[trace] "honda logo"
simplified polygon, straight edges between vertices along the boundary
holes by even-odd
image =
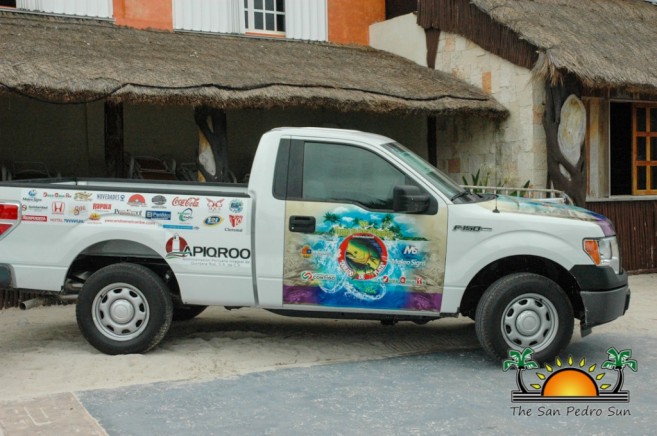
[[[60,201],[56,201],[52,203],[52,213],[55,214],[64,214],[65,204],[65,203]]]

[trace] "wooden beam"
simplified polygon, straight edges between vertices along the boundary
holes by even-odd
[[[106,101],[104,109],[104,131],[105,153],[105,160],[110,177],[119,177],[121,178],[129,176],[125,171],[124,152],[123,105],[119,102]]]

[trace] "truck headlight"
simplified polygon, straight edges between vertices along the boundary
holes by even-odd
[[[620,274],[620,255],[617,240],[615,236],[597,239],[585,239],[583,242],[583,249],[597,266],[611,266],[616,274]]]

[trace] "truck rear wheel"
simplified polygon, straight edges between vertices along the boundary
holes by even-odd
[[[557,355],[568,345],[573,332],[574,318],[573,310],[570,300],[558,284],[543,276],[530,273],[517,273],[503,277],[492,284],[485,292],[478,304],[475,319],[475,328],[479,341],[486,352],[494,358],[503,359],[507,358],[509,349],[521,350],[528,347],[534,350],[533,360],[542,361],[550,359]]]
[[[120,354],[143,353],[155,347],[162,339],[170,327],[172,319],[173,307],[168,287],[158,275],[144,266],[126,263],[119,263],[102,268],[89,277],[79,295],[76,311],[78,325],[83,335],[92,346],[104,353],[112,355]]]

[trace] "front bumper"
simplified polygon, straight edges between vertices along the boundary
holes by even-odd
[[[623,315],[629,307],[631,292],[628,285],[627,273],[615,274],[610,267],[600,267],[593,265],[579,265],[570,270],[580,286],[580,294],[584,308],[584,316],[581,322],[581,328],[586,329],[612,321]]]

